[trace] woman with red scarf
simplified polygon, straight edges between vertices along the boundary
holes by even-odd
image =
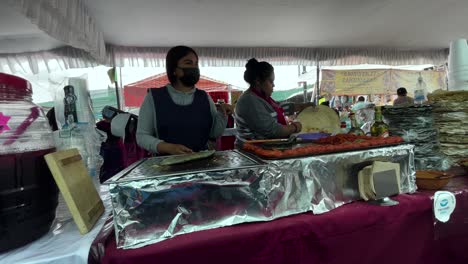
[[[288,137],[292,134],[300,132],[302,128],[301,123],[295,122],[287,123],[284,115],[284,111],[277,102],[271,98],[273,91],[275,76],[273,66],[266,61],[258,62],[254,57],[248,61],[244,75],[244,79],[250,86],[248,90],[243,93],[236,103],[235,115],[238,133],[238,138],[242,140],[255,139],[284,138]]]

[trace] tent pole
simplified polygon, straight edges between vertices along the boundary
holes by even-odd
[[[117,79],[117,71],[116,67],[111,67],[107,72],[109,78],[111,82],[112,83],[113,83],[115,87],[115,91],[117,108],[120,110],[121,110],[120,100],[120,96],[119,91]]]
[[[314,102],[317,106],[319,100],[320,94],[320,87],[319,89],[320,81],[320,62],[317,58],[316,63],[316,83],[315,92],[316,90],[315,96],[316,94]]]
[[[123,85],[122,84],[122,67],[119,67],[119,72],[120,76],[119,80],[120,84],[119,95],[121,99],[122,97],[122,100],[120,100],[122,104],[121,103],[120,107],[123,108],[125,99],[122,94]]]
[[[120,111],[121,109],[120,102],[120,98],[118,85],[117,81],[114,82],[115,87],[116,99],[117,103],[117,107]]]
[[[307,81],[302,81],[304,82],[301,82],[303,86],[303,102],[305,103],[309,102],[307,94]],[[298,75],[299,77],[303,74],[307,73],[306,66],[304,65],[302,65],[302,73],[300,69],[301,67],[301,65],[298,65]]]
[[[120,95],[120,91],[119,86],[116,78],[114,81],[115,86],[116,98],[117,103],[117,107],[119,110],[123,110],[121,108]],[[119,67],[120,71],[119,76],[120,84],[121,86],[122,80],[121,82],[122,75],[121,71],[121,67]]]
[[[302,82],[303,88],[303,95],[304,97],[303,102],[306,103],[308,102],[307,97],[307,81],[303,81],[305,82]]]

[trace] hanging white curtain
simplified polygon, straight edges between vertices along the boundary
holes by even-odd
[[[260,60],[268,61],[274,65],[315,65],[315,57],[313,49],[305,48],[237,48],[205,47],[201,48],[193,47],[199,56],[201,66],[222,66],[231,67],[238,66],[243,67],[247,62],[247,60],[254,57]],[[121,67],[125,66],[132,67],[161,67],[165,65],[165,57],[169,48],[158,47],[152,48],[115,46],[107,46],[109,62],[111,65]]]
[[[446,63],[448,56],[448,49],[426,50],[419,50],[375,49],[371,48],[351,49],[341,48],[325,49],[303,48],[212,48],[208,47],[200,48],[194,47],[200,58],[200,66],[211,66],[244,67],[248,59],[254,57],[260,60],[268,61],[274,65],[298,65],[315,66],[318,60],[322,66],[352,65],[363,64],[379,64],[396,66],[400,65],[423,64],[429,64],[440,65]],[[169,47],[128,47],[108,45],[105,63],[100,63],[86,51],[70,47],[59,48],[47,51],[13,54],[0,54],[0,71],[13,73],[18,71],[25,74],[36,73],[43,71],[49,72],[71,68],[91,67],[101,64],[120,67],[163,67],[165,63],[165,57]]]
[[[88,52],[97,62],[105,63],[106,57],[105,45],[102,33],[98,30],[93,17],[89,14],[87,9],[81,0],[9,0],[9,3],[40,29],[50,36],[71,46]]]
[[[52,72],[64,70],[72,68],[85,68],[99,65],[94,58],[93,58],[86,52],[82,50],[70,47],[64,47],[46,51],[22,53],[16,54],[0,54],[0,72],[15,74],[15,73],[26,74],[36,74],[40,72]]]
[[[441,65],[447,62],[449,49],[432,49],[410,50],[406,50],[387,48],[323,48],[316,50],[317,58],[323,66],[355,65],[362,64],[379,64],[396,66],[403,65],[417,65],[426,64]]]
[[[403,50],[388,48],[223,48],[209,47],[195,48],[200,58],[200,65],[205,66],[245,66],[247,60],[253,57],[270,62],[274,65],[299,65],[314,66],[318,60],[321,65],[328,66],[365,64],[379,64],[396,66],[400,65],[423,64],[429,64],[440,65],[446,63],[448,56],[448,49],[416,50]],[[149,48],[137,47],[107,46],[109,62],[109,64],[116,66],[143,67],[159,67],[164,66],[165,60],[165,56],[169,48]]]

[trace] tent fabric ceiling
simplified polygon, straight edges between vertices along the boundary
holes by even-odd
[[[464,0],[379,0],[235,0],[182,0],[178,1],[168,0],[83,0],[95,19],[99,27],[104,33],[106,43],[123,46],[164,47],[182,44],[197,47],[310,47],[314,48],[325,47],[378,47],[416,49],[447,48],[449,41],[466,35],[466,15],[468,11],[468,1]]]
[[[0,54],[6,54],[38,51],[56,48],[64,45],[64,43],[53,38],[43,32],[34,25],[24,16],[18,11],[7,3],[0,1]]]
[[[31,26],[35,26],[51,37],[68,45],[89,52],[97,61],[104,62],[106,58],[104,39],[103,34],[96,26],[94,22],[94,18],[89,15],[86,7],[81,0],[48,0],[44,1],[30,0],[8,0],[10,8],[12,7],[30,21]],[[31,43],[33,46],[35,43]]]
[[[426,63],[441,64],[446,61],[450,41],[467,35],[464,18],[468,12],[468,0],[414,0],[410,1],[396,0],[330,0],[326,1],[314,0],[180,0],[132,0],[7,0],[0,3],[1,8],[7,3],[16,10],[13,17],[0,10],[0,44],[11,43],[0,47],[0,60],[3,59],[3,69],[7,60],[12,70],[33,63],[35,54],[21,52],[37,52],[43,55],[49,49],[67,45],[86,51],[98,63],[119,66],[162,66],[167,47],[180,44],[192,46],[198,50],[204,66],[243,66],[247,58],[254,57],[270,61],[274,64],[291,64],[314,65],[319,61],[326,65],[336,65],[366,63],[383,63],[391,65]],[[86,64],[89,56],[83,53],[85,63],[74,63],[58,62],[65,67]],[[61,48],[61,54],[67,56],[65,51],[71,51],[71,57],[79,54],[71,48]],[[33,64],[30,70],[34,71],[42,68]],[[12,40],[23,44],[13,48]],[[17,17],[18,13],[27,18],[27,22]],[[22,66],[14,65],[16,59]]]

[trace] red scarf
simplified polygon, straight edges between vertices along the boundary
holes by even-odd
[[[284,111],[277,102],[270,97],[268,97],[263,94],[258,92],[254,89],[250,89],[255,95],[261,98],[271,105],[277,114],[277,122],[283,125],[287,125],[287,123],[284,115]]]

